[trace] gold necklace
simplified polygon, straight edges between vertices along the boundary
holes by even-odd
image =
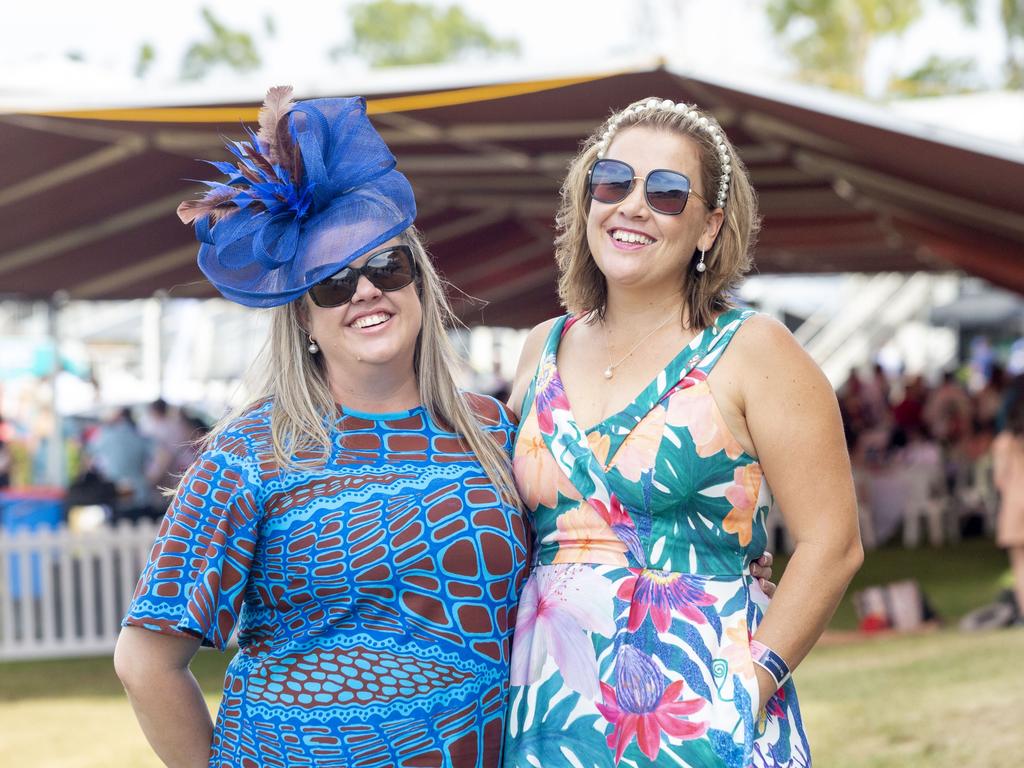
[[[620,365],[633,354],[640,345],[655,333],[666,325],[674,318],[671,312],[666,319],[642,338],[620,359],[614,363],[610,363],[603,373],[605,379],[611,379],[614,374],[614,369]],[[611,355],[610,338],[610,333],[606,324],[606,348],[609,359]]]

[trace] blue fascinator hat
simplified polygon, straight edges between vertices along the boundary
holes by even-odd
[[[413,191],[406,177],[395,169],[396,160],[367,117],[364,98],[333,98],[294,102],[290,85],[271,88],[259,115],[259,133],[246,129],[250,140],[226,143],[236,162],[209,162],[228,177],[223,182],[203,181],[210,189],[202,199],[183,202],[177,212],[184,224],[194,223],[200,246],[197,265],[225,298],[250,307],[277,307],[298,298],[313,285],[410,227],[417,215]]]

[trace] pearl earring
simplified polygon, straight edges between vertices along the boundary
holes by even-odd
[[[307,338],[309,338],[309,344],[307,348],[309,353],[313,355],[317,354],[320,350],[318,345],[311,335]]]
[[[706,270],[705,259],[705,252],[703,249],[700,251],[701,255],[700,259],[695,268],[698,273],[702,273]]]

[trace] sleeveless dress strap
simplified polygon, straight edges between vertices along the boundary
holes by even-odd
[[[712,325],[702,331],[689,345],[694,352],[683,360],[681,356],[676,360],[682,364],[676,368],[674,376],[670,376],[665,380],[675,382],[666,388],[657,400],[658,404],[665,401],[673,394],[692,385],[694,379],[705,379],[718,361],[737,331],[747,319],[757,314],[755,310],[735,308],[720,314]]]
[[[553,350],[557,350],[557,346],[561,336],[578,319],[568,314],[560,317],[556,320],[549,332],[539,357],[535,371],[521,405],[520,414],[520,422],[524,421],[533,405],[538,381],[546,360]]]
[[[609,513],[613,506],[613,494],[608,485],[604,469],[595,457],[586,433],[576,424],[557,369],[557,352],[566,324],[571,321],[571,316],[567,315],[559,319],[552,328],[540,360],[530,391],[532,398],[531,406],[538,423],[541,435],[556,463],[584,499],[593,505],[600,506]]]

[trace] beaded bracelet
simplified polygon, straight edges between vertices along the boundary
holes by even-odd
[[[788,665],[780,655],[762,643],[752,639],[749,644],[753,662],[764,669],[773,679],[776,685],[776,690],[782,687],[791,677],[791,671]]]

